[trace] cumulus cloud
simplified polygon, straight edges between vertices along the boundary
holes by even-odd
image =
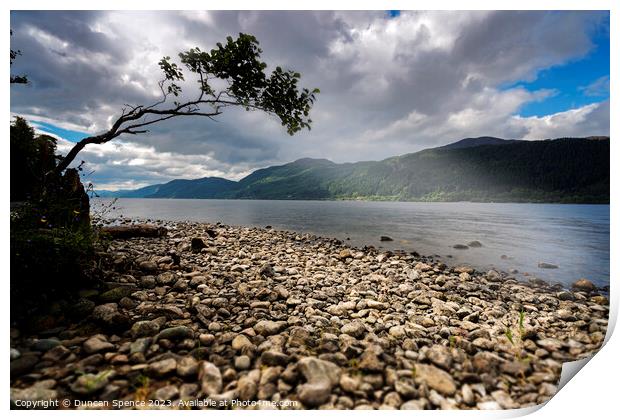
[[[85,182],[91,182],[99,189],[130,189],[156,183],[163,183],[173,179],[193,179],[205,177],[226,177],[238,179],[250,173],[247,167],[239,167],[228,164],[224,165],[207,155],[192,155],[158,151],[153,147],[125,141],[118,141],[99,145],[93,145],[80,154],[80,159],[85,161],[83,178]],[[67,153],[74,144],[58,137],[58,149],[60,153]],[[125,175],[119,178],[119,172]],[[173,161],[174,165],[169,164]]]
[[[329,158],[338,162],[377,159],[449,143],[464,137],[486,135],[527,139],[583,135],[605,135],[609,133],[609,102],[601,102],[551,115],[525,118],[518,115],[523,106],[533,101],[541,101],[557,92],[549,90],[531,91],[521,87],[504,87],[535,79],[541,70],[580,58],[592,50],[591,32],[607,15],[597,12],[403,12],[395,19],[382,12],[292,12],[216,11],[146,12],[142,11],[60,12],[11,12],[12,44],[24,52],[11,69],[17,74],[28,74],[31,85],[11,88],[11,112],[72,130],[95,133],[105,130],[124,104],[148,103],[157,98],[160,73],[157,63],[160,58],[196,46],[208,49],[224,38],[241,32],[252,33],[260,40],[266,62],[301,71],[303,85],[322,89],[312,114],[313,129],[290,138],[275,119],[260,113],[230,110],[215,121],[196,119],[173,119],[155,127],[149,135],[122,138],[116,143],[85,149],[80,157],[96,169],[91,178],[105,188],[144,185],[180,177],[221,176],[236,179],[256,168],[308,156]],[[600,89],[605,80],[583,89],[585,93]]]
[[[584,137],[599,133],[604,130],[604,127],[609,125],[609,100],[604,102],[591,104],[578,108],[541,117],[531,117],[525,118],[518,116],[513,116],[509,122],[510,128],[519,134],[515,137],[526,139],[545,139],[563,137]]]

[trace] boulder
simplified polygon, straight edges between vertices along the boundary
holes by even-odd
[[[572,289],[576,291],[589,292],[596,290],[596,287],[591,281],[584,278],[580,278],[572,284]]]
[[[547,269],[555,269],[559,268],[559,266],[554,264],[543,262],[539,262],[538,264],[538,268]]]

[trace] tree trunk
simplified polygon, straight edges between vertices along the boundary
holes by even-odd
[[[56,175],[61,175],[64,170],[68,167],[75,158],[80,151],[88,144],[92,142],[90,137],[82,140],[75,144],[68,154],[63,158],[54,171]]]

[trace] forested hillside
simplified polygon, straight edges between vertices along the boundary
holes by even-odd
[[[123,197],[179,198],[308,199],[347,199],[433,201],[491,201],[609,203],[610,138],[568,138],[539,141],[515,141],[486,137],[474,139],[465,139],[450,145],[377,161],[337,164],[325,159],[302,159],[280,166],[274,166],[258,170],[237,182],[216,178],[206,178],[194,180],[175,180],[165,184],[146,187],[139,190],[108,193]]]

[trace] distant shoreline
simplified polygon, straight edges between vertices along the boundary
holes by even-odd
[[[213,200],[242,201],[317,201],[336,202],[340,201],[361,202],[386,202],[409,203],[449,203],[496,204],[558,204],[581,205],[610,205],[610,200],[598,202],[562,201],[499,201],[495,200],[483,201],[471,201],[467,200],[453,201],[429,200],[412,200],[390,199],[347,198],[335,198],[325,199],[303,198],[275,198],[271,199],[265,198],[208,198],[186,197],[134,197],[112,196],[90,196],[91,199],[111,200],[114,199],[142,199],[165,200]]]

